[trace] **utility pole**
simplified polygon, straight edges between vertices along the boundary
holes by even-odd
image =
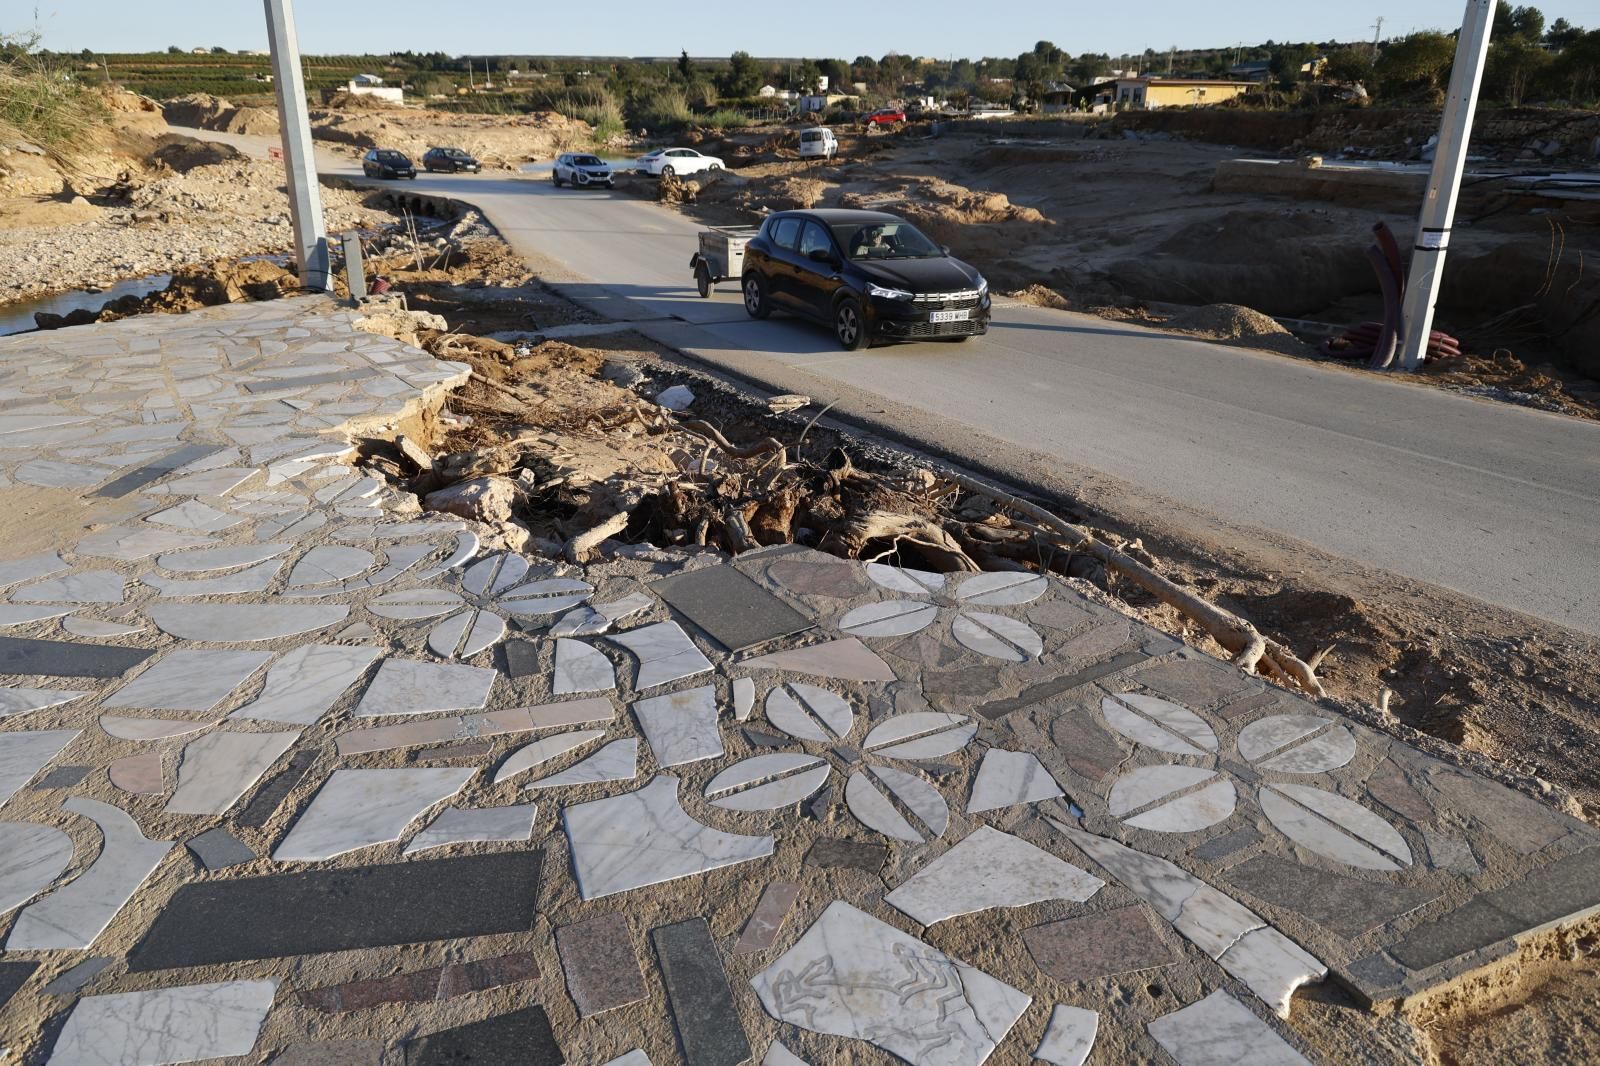
[[[1375,30],[1372,49],[1373,56],[1376,57],[1381,36],[1382,23],[1386,20],[1381,15],[1376,17],[1374,25]]]
[[[1401,367],[1412,371],[1422,366],[1427,348],[1466,157],[1497,0],[1468,0],[1443,111],[1441,126],[1410,263],[1402,313],[1403,345]]]
[[[291,0],[264,0],[272,61],[296,257],[302,287],[318,291],[330,290],[330,258],[308,114],[303,75]]]

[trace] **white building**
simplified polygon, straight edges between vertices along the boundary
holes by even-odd
[[[403,89],[399,87],[385,87],[383,77],[364,73],[357,75],[347,83],[347,91],[353,96],[369,96],[397,104],[403,103]]]

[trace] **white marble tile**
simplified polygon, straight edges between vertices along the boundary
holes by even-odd
[[[1293,992],[1302,985],[1324,979],[1328,971],[1325,965],[1273,928],[1265,927],[1249,931],[1224,952],[1217,961],[1231,975],[1246,985],[1281,1018],[1288,1019]]]
[[[145,627],[138,625],[129,625],[100,619],[74,615],[63,620],[62,625],[63,629],[71,634],[88,638],[109,638],[129,635],[143,631]]]
[[[1042,575],[1023,572],[1006,572],[1002,571],[979,574],[964,579],[955,591],[954,598],[962,604],[984,606],[1005,606],[1025,604],[1037,599],[1048,590],[1048,579]]]
[[[635,1049],[604,1064],[604,1066],[652,1066],[651,1059],[641,1050]]]
[[[0,804],[5,803],[24,784],[31,779],[64,749],[79,734],[77,729],[23,732],[6,732],[0,735]]]
[[[201,721],[137,718],[118,716],[100,716],[99,721],[100,728],[108,735],[120,739],[135,741],[146,741],[170,739],[194,733],[212,726],[215,722],[208,720]]]
[[[1053,1010],[1040,1044],[1033,1052],[1033,1058],[1057,1066],[1083,1066],[1092,1050],[1098,1030],[1099,1014],[1094,1011],[1067,1005],[1056,1005]]]
[[[844,739],[852,732],[855,720],[854,710],[845,698],[827,689],[803,683],[793,683],[773,689],[765,702],[765,714],[770,724],[797,739],[829,744]]]
[[[369,601],[368,608],[373,614],[394,620],[408,621],[432,618],[449,613],[466,602],[459,595],[449,590],[421,588],[402,590],[385,594]]]
[[[0,603],[0,628],[29,624],[69,614],[77,608],[69,606],[22,605]]]
[[[475,596],[494,596],[519,584],[526,576],[531,566],[527,558],[516,553],[500,552],[485,557],[468,568],[462,576],[461,584],[464,591]]]
[[[581,898],[587,901],[770,856],[775,842],[771,836],[746,836],[721,832],[694,821],[680,806],[677,796],[679,778],[663,773],[635,792],[568,806],[562,812]]]
[[[1274,784],[1260,787],[1257,797],[1262,809],[1274,826],[1296,843],[1322,856],[1360,868],[1392,872],[1412,863],[1412,854],[1403,837],[1388,823],[1358,803],[1326,791],[1302,785]]]
[[[1124,818],[1153,804],[1171,799],[1206,782],[1216,781],[1218,772],[1210,768],[1184,765],[1157,764],[1134,769],[1116,779],[1108,793],[1107,802],[1111,814],[1118,818]]]
[[[154,989],[85,997],[74,1006],[46,1066],[153,1066],[246,1055],[253,1050],[278,988],[277,978]]]
[[[946,577],[942,574],[875,563],[866,563],[865,568],[866,574],[874,583],[892,591],[913,595],[924,595],[941,592],[945,588]]]
[[[1255,721],[1242,729],[1237,739],[1239,754],[1262,770],[1286,773],[1307,774],[1330,771],[1348,764],[1356,754],[1355,738],[1345,726],[1314,715],[1275,715]]]
[[[762,1061],[762,1066],[810,1066],[807,1062],[791,1052],[781,1043],[775,1041],[769,1048]]]
[[[1214,731],[1192,711],[1160,698],[1134,693],[1123,693],[1115,696],[1106,696],[1101,701],[1101,711],[1108,725],[1128,739],[1163,752],[1181,755],[1200,755],[1217,752],[1218,744]]]
[[[149,516],[144,521],[183,530],[197,532],[219,532],[239,525],[244,519],[212,507],[197,499],[192,499]]]
[[[570,610],[560,617],[547,634],[554,638],[564,638],[599,635],[607,631],[612,622],[592,606],[580,606]]]
[[[212,577],[193,579],[180,579],[151,574],[140,577],[141,583],[157,589],[164,598],[191,598],[224,595],[237,595],[265,591],[282,568],[282,560],[270,560],[241,570]]]
[[[474,715],[409,719],[398,724],[347,730],[338,736],[335,748],[343,756],[389,750],[397,748],[530,731],[534,727],[528,709],[513,708]]]
[[[493,783],[498,784],[517,775],[539,766],[603,736],[604,730],[579,730],[546,737],[522,746],[509,754],[494,775]]]
[[[616,673],[611,661],[600,651],[585,642],[569,638],[560,638],[555,641],[552,692],[557,695],[613,690],[616,686]]]
[[[302,645],[286,653],[269,667],[262,690],[256,698],[233,712],[230,717],[304,725],[315,723],[382,653],[375,647],[332,645]]]
[[[446,664],[388,658],[382,664],[354,711],[356,717],[407,715],[482,708],[498,674],[496,670],[457,664]]]
[[[291,513],[262,519],[257,525],[254,532],[257,539],[262,542],[279,539],[294,541],[326,525],[330,519],[320,511],[308,513]]]
[[[1017,619],[986,612],[963,611],[952,624],[952,635],[963,645],[974,651],[993,658],[1019,663],[1038,658],[1043,654],[1042,638],[1028,624]]]
[[[559,613],[584,602],[593,592],[593,586],[579,580],[567,578],[547,578],[528,583],[500,593],[497,601],[499,606],[509,613],[521,617],[535,617]]]
[[[928,838],[908,820],[888,797],[883,788],[873,782],[864,771],[856,771],[846,780],[845,799],[851,812],[862,824],[892,839],[914,844],[923,844]]]
[[[526,842],[531,839],[538,806],[530,804],[474,809],[448,808],[412,838],[402,854],[409,855],[437,848],[465,842]]]
[[[474,768],[433,768],[365,769],[336,769],[273,853],[274,861],[317,861],[378,844],[398,840],[410,822],[430,807],[458,792],[475,772]]]
[[[732,694],[735,717],[736,721],[744,722],[748,719],[754,708],[756,696],[756,688],[754,680],[750,678],[737,678],[732,681]]]
[[[1251,723],[1240,730],[1236,742],[1239,753],[1246,760],[1253,763],[1288,746],[1293,742],[1316,733],[1332,723],[1327,719],[1307,714],[1281,714],[1266,717]]]
[[[57,552],[50,550],[19,558],[0,562],[0,587],[8,586],[22,581],[38,579],[69,569]]]
[[[765,669],[794,672],[816,677],[863,682],[892,681],[897,679],[889,665],[857,638],[849,637],[791,650],[772,653],[740,661],[737,665],[746,670]]]
[[[170,652],[103,702],[102,707],[153,710],[208,711],[226,699],[273,657],[270,652],[215,650],[179,648]]]
[[[821,759],[800,753],[781,752],[752,756],[720,772],[705,786],[704,795],[713,806],[736,811],[762,811],[773,810],[800,802],[821,787],[831,773],[831,768]]]
[[[871,638],[901,636],[917,633],[931,625],[937,619],[938,609],[936,605],[922,601],[890,600],[863,605],[848,612],[840,618],[837,624],[840,631],[853,636]]]
[[[661,622],[610,636],[607,639],[626,648],[639,659],[639,669],[634,688],[640,691],[711,670],[711,664],[676,622]]]
[[[120,573],[108,570],[89,570],[51,578],[24,587],[13,592],[9,598],[16,603],[38,603],[115,604],[123,602],[125,579]]]
[[[601,697],[545,704],[527,709],[535,729],[550,728],[613,721],[616,715],[616,707],[610,699]]]
[[[992,748],[986,752],[973,782],[967,813],[971,814],[1053,799],[1063,795],[1062,790],[1035,756],[1031,753]]]
[[[998,907],[1017,907],[1048,900],[1088,901],[1105,882],[1026,841],[988,826],[981,826],[884,897],[885,901],[927,927],[952,917]]]
[[[218,730],[191,742],[185,747],[178,768],[178,788],[164,809],[167,814],[219,815],[226,812],[300,737],[299,731],[252,733]]]
[[[212,604],[156,603],[149,607],[147,614],[159,629],[171,636],[193,641],[235,643],[277,639],[316,631],[343,621],[350,610],[346,605],[263,604]]]
[[[635,702],[632,708],[659,767],[670,767],[723,756],[724,748],[719,728],[715,686],[702,686]]]
[[[547,788],[631,780],[637,776],[637,754],[638,740],[634,737],[611,742],[566,770],[534,781],[525,786],[529,791]]]
[[[62,808],[96,822],[104,838],[94,862],[73,880],[20,912],[5,945],[6,950],[88,949],[173,846],[172,842],[146,839],[135,822],[119,808],[77,795],[66,800]]]
[[[952,754],[967,744],[977,732],[978,722],[964,715],[927,711],[897,715],[882,721],[869,732],[863,743],[864,749],[885,757],[912,761],[940,758]]]
[[[1236,805],[1236,790],[1232,782],[1225,778],[1219,778],[1195,791],[1172,797],[1124,821],[1124,825],[1155,832],[1182,833],[1194,832],[1216,825],[1232,815]]]
[[[463,565],[476,554],[480,546],[480,540],[476,533],[468,531],[456,533],[456,539],[449,555],[433,566],[425,569],[416,575],[416,580],[420,582],[429,582]]]
[[[11,688],[0,688],[0,719],[69,702],[89,694],[86,690],[54,689],[15,687]]]
[[[1025,994],[842,901],[834,901],[788,951],[753,978],[751,984],[769,1016],[809,1031],[867,1041],[916,1066],[978,1066],[990,1057],[1032,1000]]]
[[[339,545],[317,545],[298,560],[289,575],[288,588],[302,588],[347,580],[375,566],[377,561],[373,553],[363,548]]]
[[[646,592],[634,592],[617,600],[602,604],[595,604],[594,609],[611,624],[615,624],[646,610],[654,606],[655,600]]]
[[[0,916],[27,902],[50,886],[64,872],[74,855],[73,843],[67,834],[55,827],[34,823],[0,822]]]
[[[1147,1031],[1180,1066],[1310,1066],[1309,1062],[1268,1025],[1226,992],[1219,988],[1204,999],[1147,1023]]]
[[[446,658],[456,657],[469,658],[482,652],[500,640],[506,632],[506,622],[491,610],[468,609],[444,620],[433,627],[427,638],[428,647],[436,654]]]
[[[204,535],[179,533],[152,527],[138,528],[111,526],[91,533],[80,539],[74,551],[77,555],[116,559],[122,561],[135,561],[163,553],[209,544],[211,539]]]

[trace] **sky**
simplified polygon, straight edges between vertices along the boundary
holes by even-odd
[[[1136,4],[1017,0],[988,5],[968,0],[920,0],[870,4],[816,0],[791,5],[749,0],[363,0],[299,0],[296,16],[303,53],[333,54],[441,51],[453,54],[663,55],[725,56],[740,48],[758,56],[841,58],[897,52],[917,56],[1014,56],[1044,38],[1073,54],[1100,52],[1114,54],[1284,41],[1370,40],[1376,15],[1383,15],[1385,38],[1421,29],[1452,29],[1461,23],[1465,0],[1370,0],[1365,4],[1316,4],[1279,0],[1231,0],[1206,5],[1189,0],[1149,0]],[[0,4],[0,33],[25,31],[37,24],[45,47],[60,51],[128,52],[218,46],[234,50],[266,47],[262,0],[3,0]],[[1550,21],[1559,15],[1580,26],[1600,27],[1600,0],[1535,0]]]

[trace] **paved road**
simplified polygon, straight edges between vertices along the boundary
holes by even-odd
[[[945,443],[979,435],[1112,477],[1194,509],[1311,544],[1318,549],[1600,635],[1600,425],[1273,356],[1221,347],[1087,316],[1011,304],[999,305],[989,337],[962,345],[916,344],[842,353],[822,329],[789,320],[748,321],[733,286],[704,302],[694,294],[688,265],[697,226],[668,208],[600,191],[556,190],[547,181],[486,176],[424,177],[404,187],[447,193],[477,203],[518,251],[562,262],[580,282],[571,289],[619,318],[656,319],[644,332],[697,357],[791,391],[829,398],[845,390],[879,397],[884,410],[923,423]]]

